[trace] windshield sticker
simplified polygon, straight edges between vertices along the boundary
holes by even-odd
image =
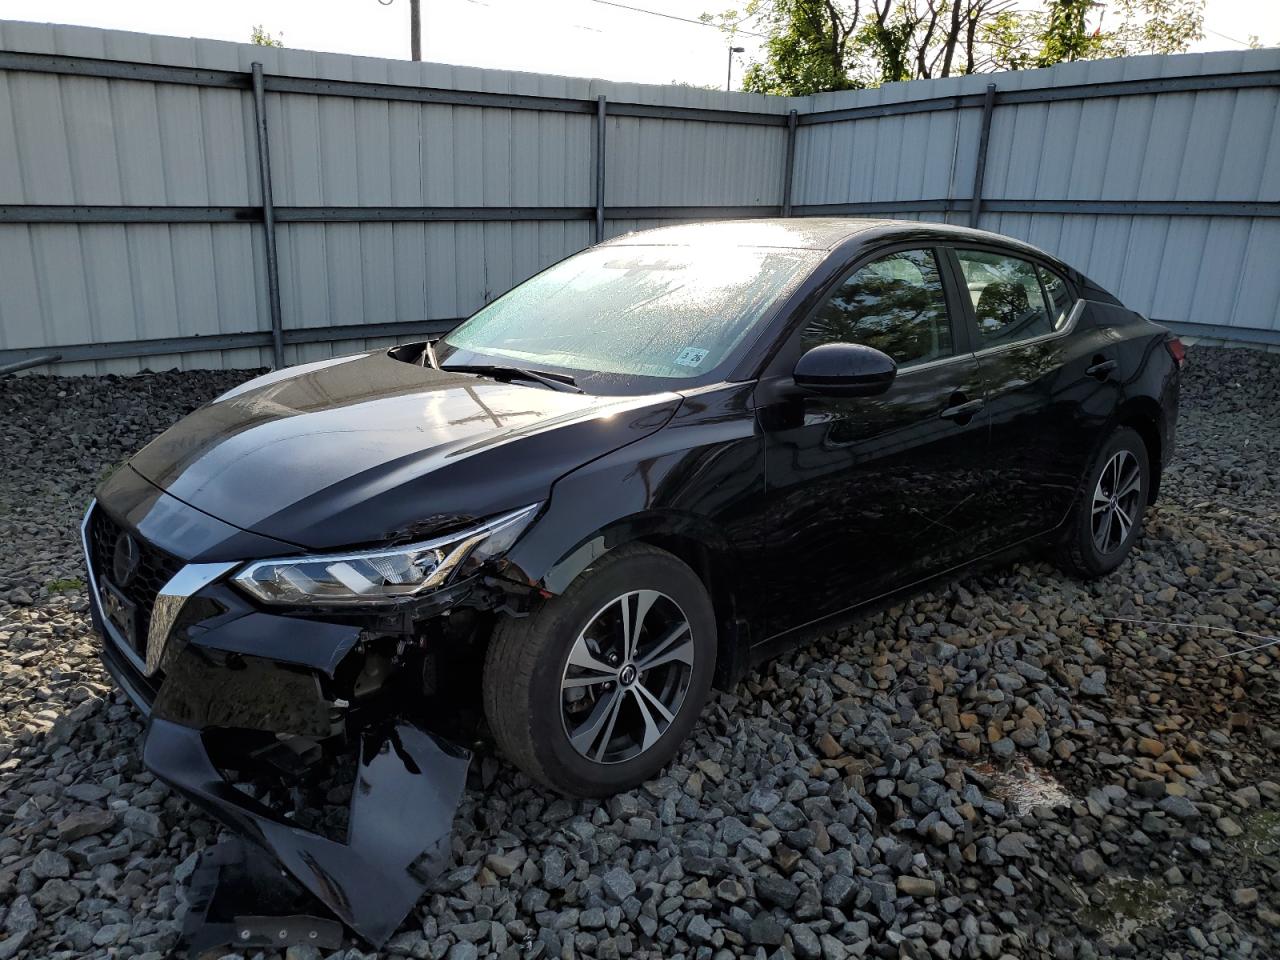
[[[675,359],[676,364],[692,367],[699,366],[708,353],[708,350],[694,347],[685,347]]]

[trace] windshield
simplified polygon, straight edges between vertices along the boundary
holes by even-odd
[[[702,376],[719,366],[780,297],[787,293],[821,257],[817,251],[709,245],[701,246],[610,246],[591,248],[553,266],[503,295],[443,338],[436,350],[443,366],[488,363],[566,371],[582,377],[596,373],[681,380]]]

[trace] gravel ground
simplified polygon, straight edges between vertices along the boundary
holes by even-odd
[[[1280,695],[1276,648],[1227,657],[1279,632],[1280,528],[1280,355],[1193,349],[1185,385],[1178,458],[1134,558],[1112,577],[1086,586],[1034,561],[962,579],[777,661],[710,705],[694,739],[664,777],[605,802],[569,802],[541,792],[492,756],[478,759],[454,834],[455,864],[409,917],[385,953],[418,957],[824,957],[1280,957]],[[0,487],[0,711],[0,957],[165,956],[186,909],[181,884],[218,828],[142,770],[136,750],[142,726],[96,662],[75,535],[82,506],[102,473],[195,405],[246,376],[242,373],[171,373],[128,378],[0,379],[5,466]],[[289,960],[318,956],[295,947]],[[1193,630],[1137,620],[1200,625]]]

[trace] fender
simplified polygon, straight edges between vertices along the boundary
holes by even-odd
[[[714,564],[716,576],[732,586],[735,598],[754,596],[752,555],[762,546],[764,496],[763,443],[750,402],[755,382],[722,385],[687,396],[668,426],[566,474],[554,484],[545,511],[508,554],[506,575],[550,595],[562,593],[593,561],[624,543],[640,540],[684,543]]]
[[[1157,501],[1163,470],[1171,461],[1174,453],[1179,387],[1179,371],[1164,347],[1167,330],[1144,319],[1139,315],[1124,311],[1139,322],[1111,328],[1111,334],[1117,341],[1117,349],[1121,356],[1121,368],[1132,372],[1123,382],[1119,401],[1108,419],[1085,469],[1091,465],[1097,450],[1117,426],[1130,426],[1141,434],[1151,456],[1151,475],[1150,504]]]
[[[537,585],[543,592],[554,595],[562,594],[573,581],[599,558],[623,545],[631,542],[675,539],[694,542],[710,554],[716,566],[722,568],[733,565],[735,559],[733,549],[720,532],[700,518],[689,515],[654,511],[621,518],[590,534],[561,557],[538,579]]]

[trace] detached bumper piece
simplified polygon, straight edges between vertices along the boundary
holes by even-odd
[[[407,722],[394,720],[362,734],[345,844],[294,826],[282,815],[238,789],[219,773],[204,743],[202,731],[153,716],[143,746],[146,767],[267,853],[297,881],[296,886],[274,869],[264,876],[264,858],[238,856],[227,850],[208,865],[219,872],[217,888],[203,897],[210,926],[190,932],[189,947],[205,949],[224,942],[237,946],[278,946],[317,942],[331,930],[315,917],[295,914],[313,897],[358,935],[378,948],[390,937],[449,858],[452,820],[463,791],[470,754]],[[240,905],[256,903],[290,911],[288,916],[267,917],[240,912]]]
[[[324,908],[259,849],[238,839],[227,839],[204,851],[188,885],[188,907],[181,942],[188,955],[196,957],[229,944],[239,948],[277,948],[305,944],[328,950],[341,948],[344,932],[340,922],[315,915]]]

